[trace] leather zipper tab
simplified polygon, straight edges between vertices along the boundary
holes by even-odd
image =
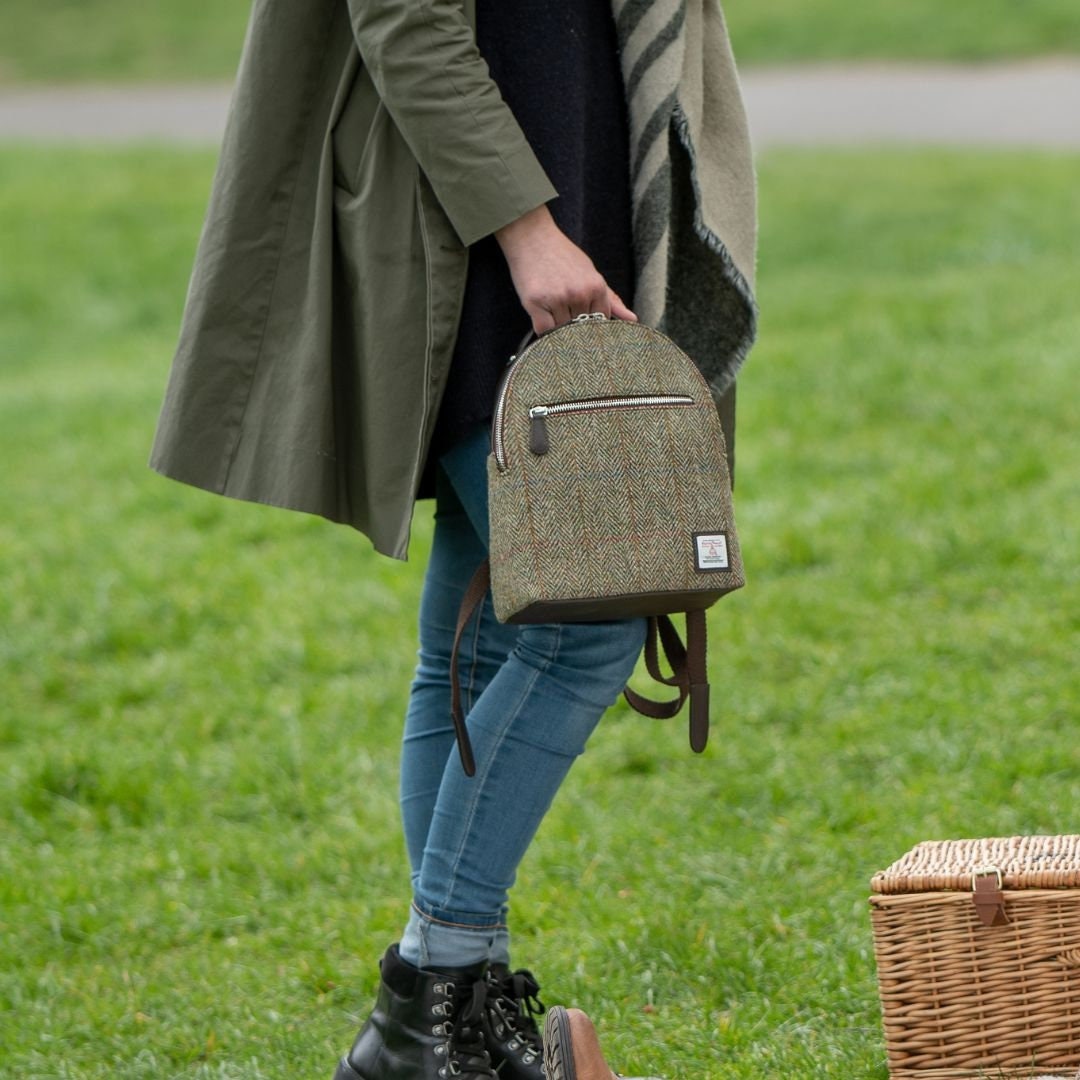
[[[550,447],[546,421],[548,410],[546,406],[536,406],[529,409],[530,424],[529,448],[534,455],[541,456],[546,455],[549,451]]]

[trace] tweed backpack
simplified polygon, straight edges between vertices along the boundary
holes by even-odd
[[[462,710],[456,658],[464,629],[490,587],[497,620],[512,623],[585,622],[647,615],[646,666],[652,677],[678,690],[673,701],[653,701],[626,687],[627,702],[644,715],[668,719],[690,699],[690,747],[700,753],[707,742],[709,700],[706,667],[705,609],[745,583],[735,528],[724,437],[710,389],[691,359],[663,334],[641,324],[592,313],[525,342],[508,365],[497,394],[487,466],[490,532],[489,557],[471,580],[461,606],[451,663],[453,720],[463,767],[469,776],[476,770]],[[668,615],[685,611],[687,632],[685,646]],[[667,676],[660,670],[658,641],[673,672]]]

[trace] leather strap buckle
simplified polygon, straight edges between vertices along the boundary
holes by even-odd
[[[1007,925],[1009,921],[1005,908],[1003,890],[1003,876],[1000,869],[992,866],[979,866],[972,871],[972,898],[979,918],[983,925],[988,926]]]

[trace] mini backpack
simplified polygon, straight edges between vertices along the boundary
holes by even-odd
[[[658,719],[675,716],[689,698],[690,745],[698,753],[706,747],[709,718],[705,609],[745,583],[734,519],[724,436],[710,389],[692,360],[665,335],[639,323],[589,313],[529,341],[510,359],[496,398],[488,461],[489,559],[477,570],[463,597],[452,655],[452,714],[463,768],[471,776],[476,769],[462,709],[456,662],[461,636],[490,585],[496,618],[509,623],[588,622],[647,615],[646,666],[652,678],[679,690],[673,701],[653,701],[626,687],[624,695],[635,710]],[[669,616],[685,612],[687,629],[685,646]],[[664,676],[658,660],[661,646],[673,673]]]

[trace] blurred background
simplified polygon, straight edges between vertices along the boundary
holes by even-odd
[[[1074,0],[898,0],[730,0],[724,5],[745,86],[760,179],[759,342],[740,381],[738,516],[750,585],[710,615],[715,738],[703,758],[688,755],[683,731],[612,709],[547,819],[515,889],[516,961],[538,971],[548,1000],[585,1006],[625,1071],[692,1077],[887,1077],[866,904],[868,878],[922,839],[1079,831],[1080,473],[1077,343],[1080,339],[1080,9]],[[184,489],[145,468],[249,8],[244,0],[3,0],[0,36],[0,1074],[41,1079],[326,1076],[371,1000],[376,958],[402,925],[409,882],[396,822],[396,749],[415,649],[413,624],[430,528],[430,505],[419,507],[410,563],[377,559],[361,536],[323,522]]]
[[[742,64],[817,60],[881,58],[896,59],[987,60],[1075,53],[1080,32],[1080,13],[1066,0],[959,0],[943,6],[930,0],[906,0],[890,5],[859,5],[850,0],[764,0],[756,4],[732,2],[723,6]],[[233,74],[250,5],[242,0],[188,0],[186,4],[165,0],[143,5],[132,0],[5,0],[1,73],[6,82],[26,80],[169,80],[228,78]]]

